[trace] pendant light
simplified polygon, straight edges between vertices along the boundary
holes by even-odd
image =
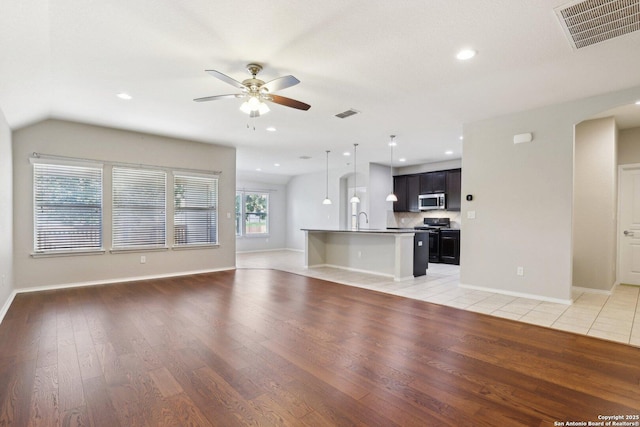
[[[328,175],[329,163],[329,155],[330,151],[326,149],[326,195],[324,201],[323,199],[323,204],[326,205],[331,205],[332,203],[328,196],[328,189],[329,179]]]
[[[395,135],[391,135],[391,140],[389,143],[391,155],[390,156],[390,175],[392,182],[393,180],[393,147],[397,145],[395,141]],[[396,202],[398,201],[397,197],[393,192],[393,188],[392,191],[387,195],[386,200],[386,201],[391,202]]]
[[[354,192],[353,196],[350,200],[351,203],[360,203],[360,200],[356,193],[357,189],[356,180],[356,152],[358,144],[354,142]]]

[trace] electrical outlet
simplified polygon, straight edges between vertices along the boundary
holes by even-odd
[[[140,258],[140,262],[141,264],[145,264],[146,262],[146,256],[141,256]]]
[[[517,275],[520,276],[524,276],[524,268],[522,266],[518,266],[517,269]]]
[[[362,251],[358,251],[358,258],[361,258],[362,254]]]

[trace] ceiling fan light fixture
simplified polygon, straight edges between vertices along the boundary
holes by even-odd
[[[258,108],[258,112],[262,115],[267,113],[271,110],[270,109],[266,103],[262,102],[260,102]]]

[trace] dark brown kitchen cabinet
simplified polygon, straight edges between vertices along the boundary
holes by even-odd
[[[408,208],[407,207],[407,175],[401,176],[393,176],[393,190],[398,200],[393,203],[393,208],[394,212],[406,212]]]
[[[460,265],[460,230],[447,229],[447,230],[440,230],[440,262],[442,263]]]
[[[447,194],[446,209],[450,211],[460,211],[461,207],[461,169],[454,169],[446,172],[446,192]]]
[[[419,202],[418,198],[420,193],[420,175],[409,175],[407,179],[407,210],[410,212],[419,212]]]
[[[394,212],[419,212],[418,199],[420,189],[418,184],[420,184],[418,175],[404,175],[400,176],[394,176],[394,193],[398,199],[398,201],[394,203]]]
[[[420,174],[420,194],[442,193],[446,192],[446,179],[447,175],[445,171],[439,171],[437,172],[431,172]]]

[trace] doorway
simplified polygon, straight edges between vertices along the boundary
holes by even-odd
[[[621,165],[619,169],[618,192],[619,207],[618,216],[618,268],[617,277],[619,283],[640,286],[640,163],[631,165]]]

